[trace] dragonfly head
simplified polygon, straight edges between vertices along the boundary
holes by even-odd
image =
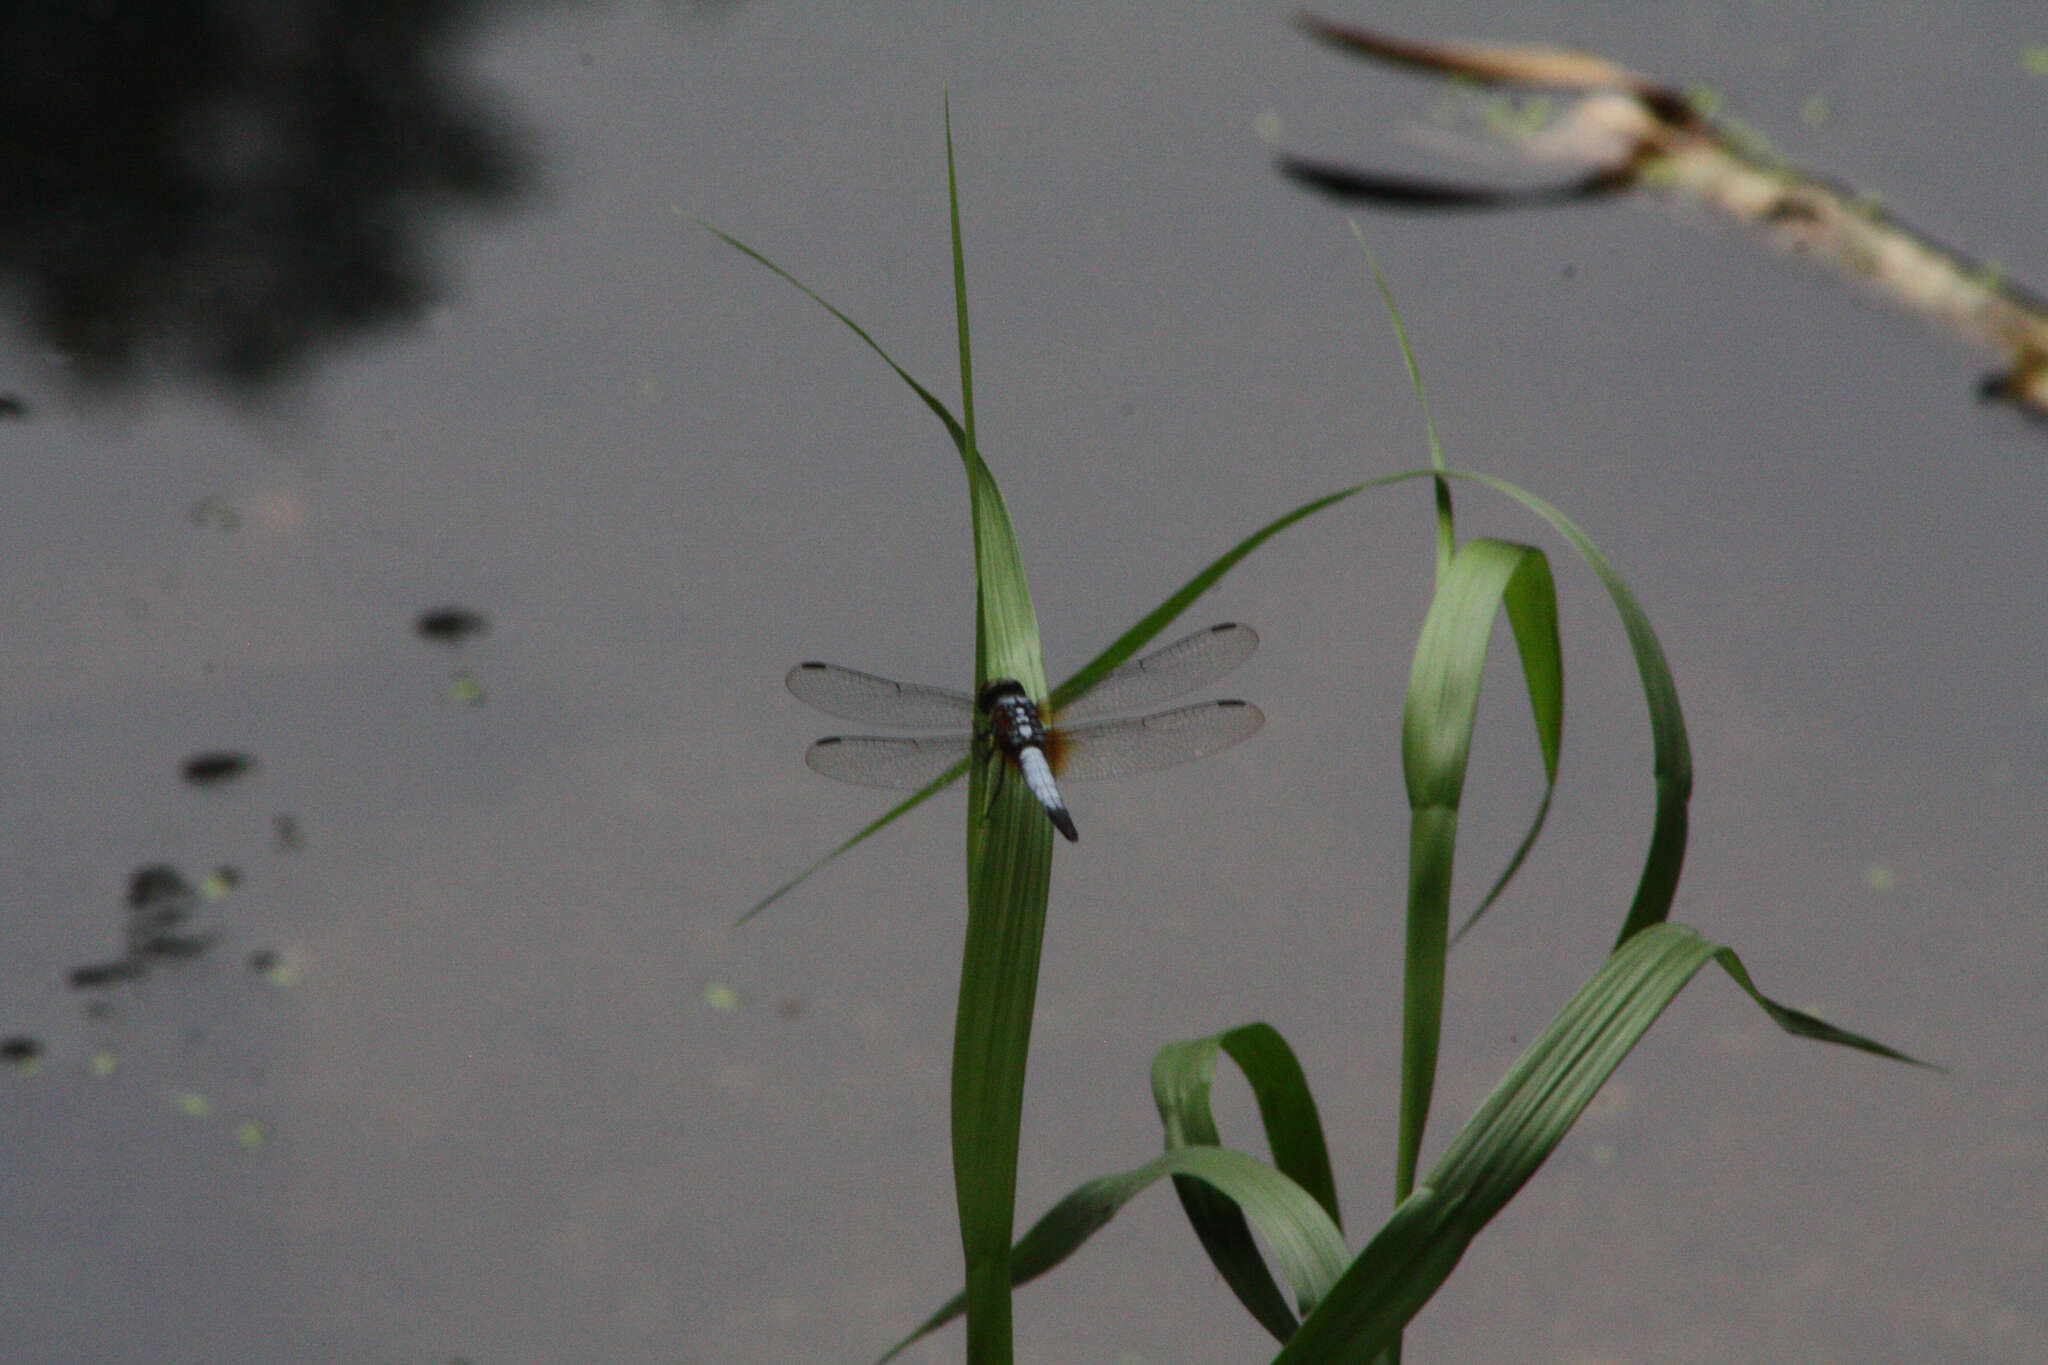
[[[1021,683],[1013,679],[993,679],[983,687],[977,697],[977,707],[984,715],[993,712],[999,703],[1015,698],[1028,699],[1028,694]]]

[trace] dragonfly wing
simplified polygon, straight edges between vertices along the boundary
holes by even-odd
[[[1113,670],[1093,688],[1062,710],[1063,717],[1081,718],[1149,708],[1218,680],[1246,661],[1258,647],[1259,637],[1250,627],[1234,623],[1214,626],[1186,637]]]
[[[974,703],[969,695],[942,688],[903,683],[832,664],[805,661],[792,668],[785,679],[789,691],[805,703],[829,715],[868,723],[914,729],[967,729],[973,725]]]
[[[1148,716],[1096,722],[1054,730],[1054,770],[1062,780],[1090,780],[1166,769],[1225,750],[1256,733],[1265,723],[1258,707],[1244,701],[1220,700],[1180,708]]]
[[[805,753],[806,764],[828,778],[861,786],[893,790],[916,790],[931,782],[952,765],[967,757],[970,749],[970,736],[960,735],[918,739],[861,736],[831,737],[815,741]]]

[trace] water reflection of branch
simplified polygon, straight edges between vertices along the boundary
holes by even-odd
[[[123,4],[8,5],[0,19],[0,291],[36,345],[56,350],[87,386],[116,387],[163,375],[188,375],[247,393],[300,370],[323,353],[416,316],[443,288],[429,229],[453,210],[510,206],[527,178],[519,141],[457,70],[457,47],[492,7],[487,0],[426,0],[366,4],[358,0],[123,0]]]
[[[1551,48],[1415,43],[1303,15],[1300,26],[1320,42],[1372,60],[1476,83],[1573,92],[1580,98],[1525,123],[1497,117],[1492,128],[1532,157],[1590,167],[1563,184],[1531,188],[1496,188],[1428,181],[1295,157],[1280,159],[1288,176],[1337,197],[1403,208],[1500,208],[1578,201],[1639,186],[1700,204],[1761,234],[1772,245],[1812,258],[1953,329],[1998,357],[2001,369],[1983,382],[1983,394],[2048,417],[2048,301],[1899,221],[1845,185],[1799,170],[1712,120],[1686,95],[1596,56]]]

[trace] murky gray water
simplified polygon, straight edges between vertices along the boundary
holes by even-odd
[[[968,537],[958,464],[930,415],[836,323],[688,221],[710,217],[814,282],[943,394],[955,390],[939,114],[951,91],[971,279],[982,439],[1019,527],[1055,673],[1074,667],[1226,545],[1300,500],[1423,457],[1408,384],[1341,212],[1278,181],[1254,126],[1277,114],[1288,147],[1433,172],[1463,169],[1402,138],[1439,92],[1313,49],[1273,9],[1028,20],[999,8],[618,4],[530,13],[446,57],[498,95],[476,118],[526,145],[527,186],[479,217],[395,192],[448,301],[374,341],[337,336],[309,294],[304,378],[237,404],[179,374],[181,332],[146,317],[135,384],[88,401],[49,336],[17,330],[0,381],[27,409],[4,423],[0,1033],[41,1043],[38,1068],[1,1083],[0,1332],[9,1362],[819,1361],[869,1359],[954,1286],[944,1071],[960,925],[960,801],[939,801],[741,931],[736,913],[882,806],[801,766],[820,723],[778,681],[802,657],[959,685],[971,671]],[[1538,490],[1601,540],[1653,613],[1685,696],[1700,777],[1682,916],[1742,950],[1766,991],[1956,1068],[1942,1077],[1782,1038],[1718,974],[1700,978],[1415,1326],[1412,1360],[2030,1362],[2048,1356],[2048,957],[2048,433],[1969,398],[1977,357],[1824,279],[1645,202],[1513,217],[1361,219],[1404,310],[1452,459]],[[1157,1148],[1144,1067],[1158,1042],[1265,1017],[1296,1042],[1325,1107],[1354,1238],[1388,1197],[1404,820],[1398,764],[1399,699],[1428,578],[1427,498],[1414,486],[1324,515],[1253,557],[1186,622],[1251,621],[1266,646],[1228,685],[1270,716],[1257,741],[1197,767],[1072,792],[1084,842],[1060,853],[1027,1124],[1021,1212]],[[1935,28],[1920,7],[1703,4],[1677,10],[1438,3],[1372,18],[1405,33],[1581,44],[1673,81],[1708,83],[1787,150],[2038,286],[2048,280],[2032,6],[1980,6]],[[1563,568],[1571,715],[1558,809],[1518,892],[1456,956],[1438,1143],[1594,963],[1626,902],[1648,816],[1647,739],[1622,640],[1589,575]],[[1243,1361],[1267,1353],[1159,1194],[1018,1303],[1021,1356],[1035,1361]],[[1536,788],[1520,702],[1495,681],[1470,792],[1471,889],[1512,845]],[[90,993],[66,986],[72,969],[122,960],[132,872],[174,866],[207,951]],[[209,154],[244,169],[280,152],[214,108]],[[418,613],[451,603],[483,613],[489,630],[453,644],[414,633]],[[1466,493],[1460,529],[1537,538],[1528,519]],[[179,765],[221,749],[254,756],[252,773],[194,787]],[[210,285],[261,283],[238,225]],[[240,316],[199,289],[176,319]],[[912,1359],[957,1359],[949,1334]]]

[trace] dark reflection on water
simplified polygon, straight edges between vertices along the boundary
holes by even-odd
[[[247,755],[236,751],[222,750],[196,754],[183,761],[180,771],[183,780],[189,784],[199,786],[212,786],[224,783],[247,774],[255,767],[255,761]]]
[[[530,177],[521,139],[460,71],[463,44],[492,12],[533,6],[472,0],[360,3],[353,0],[101,0],[0,8],[0,293],[33,347],[56,350],[87,389],[132,388],[144,380],[191,377],[246,395],[302,370],[322,354],[415,317],[446,288],[429,242],[433,225],[454,210],[513,206]]]
[[[458,644],[468,639],[488,632],[488,620],[482,614],[464,607],[449,605],[428,610],[419,614],[414,621],[414,631],[423,638],[439,643]]]

